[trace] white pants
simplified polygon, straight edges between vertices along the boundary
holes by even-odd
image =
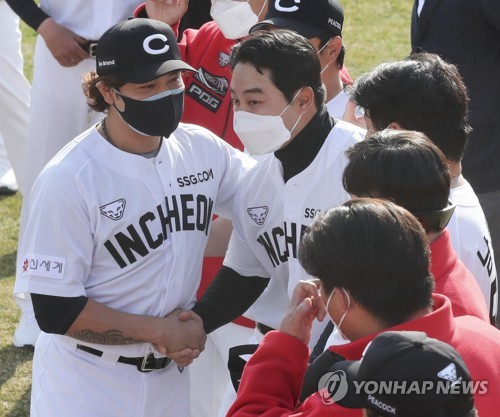
[[[34,353],[31,401],[31,417],[50,417],[61,416],[84,417],[94,416],[117,417],[189,417],[189,371],[187,367],[181,374],[173,361],[165,369],[145,373],[139,372],[135,366],[110,361],[105,356],[99,357],[75,348],[77,340],[62,336],[41,333]]]
[[[7,155],[15,174],[20,192],[24,190],[23,175],[29,116],[30,90],[29,84],[23,73],[23,60],[21,52],[21,33],[19,29],[19,19],[5,1],[0,1],[0,133],[3,138]],[[5,152],[3,152],[1,157],[5,158]]]
[[[197,359],[189,366],[191,379],[191,417],[216,417],[221,407],[227,386],[231,384],[229,373],[227,366],[228,360],[228,352],[231,347],[248,343],[249,338],[253,333],[253,329],[238,325],[233,323],[230,323],[209,334],[206,342],[205,349]]]

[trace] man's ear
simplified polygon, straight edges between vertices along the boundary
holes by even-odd
[[[299,106],[304,111],[310,108],[311,105],[314,105],[315,101],[314,90],[310,87],[303,87],[301,91],[298,95],[296,99]]]
[[[329,42],[325,48],[323,52],[323,53],[328,54],[331,61],[336,61],[337,58],[340,53],[343,44],[342,39],[340,36],[334,36]]]
[[[100,92],[106,102],[107,103],[111,105],[115,103],[115,93],[112,91],[113,89],[102,81],[99,81],[96,85],[96,86]]]
[[[393,121],[388,125],[387,129],[400,130],[406,130],[397,122]]]

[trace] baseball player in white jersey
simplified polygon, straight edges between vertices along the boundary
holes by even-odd
[[[261,296],[245,315],[257,321],[259,330],[277,326],[283,317],[296,282],[308,277],[297,261],[298,245],[302,232],[319,212],[348,200],[350,196],[343,190],[341,179],[346,160],[344,153],[345,149],[363,138],[364,130],[344,122],[334,122],[324,106],[324,89],[320,75],[320,64],[315,50],[306,39],[292,31],[277,30],[258,34],[235,47],[231,59],[233,70],[231,89],[234,105],[234,128],[250,154],[265,155],[243,180],[237,195],[233,217],[233,231],[222,270],[193,309],[203,318],[205,330],[209,332],[241,313]]]
[[[19,234],[21,241],[28,219],[31,189],[37,177],[47,162],[71,139],[97,122],[101,116],[97,113],[90,110],[81,92],[81,80],[83,74],[95,68],[93,56],[97,42],[103,32],[116,23],[132,15],[135,7],[140,4],[140,0],[71,0],[40,0],[39,5],[33,0],[6,0],[15,12],[30,26],[38,32],[33,63],[32,93],[23,178],[25,191],[21,211]],[[34,320],[31,301],[22,294],[15,298],[22,312],[21,319],[14,337],[14,345],[19,346],[34,344],[39,331]]]
[[[347,201],[350,197],[341,186],[342,173],[347,161],[344,153],[345,149],[362,139],[364,132],[345,122],[338,121],[326,138],[321,150],[307,167],[285,183],[282,174],[282,164],[278,158],[274,157],[267,158],[254,167],[243,182],[238,193],[233,214],[233,232],[225,259],[223,264],[242,275],[251,276],[272,277],[267,288],[246,314],[256,321],[272,328],[278,328],[297,282],[309,278],[298,262],[297,257],[298,245],[303,231],[313,220],[315,216],[326,209]]]
[[[189,371],[182,369],[202,350],[206,336],[195,313],[185,313],[187,320],[178,320],[179,310],[193,306],[200,279],[202,260],[214,211],[230,217],[234,197],[242,176],[254,162],[203,128],[179,123],[182,114],[184,87],[180,71],[193,69],[181,60],[174,33],[167,24],[148,19],[133,19],[116,24],[102,36],[97,47],[97,72],[86,75],[84,87],[90,105],[98,111],[105,110],[108,114],[101,123],[87,130],[62,149],[43,170],[34,187],[29,221],[23,241],[14,291],[31,293],[36,316],[42,330],[34,353],[31,416],[91,416],[189,416]],[[178,368],[163,353],[176,358]]]

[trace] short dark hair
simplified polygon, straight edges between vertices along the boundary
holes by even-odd
[[[423,228],[415,217],[405,209],[387,200],[363,198],[351,200],[338,207],[332,208],[318,216],[304,234],[301,240],[299,251],[299,261],[307,273],[321,280],[323,289],[327,295],[336,287],[341,287],[349,291],[353,299],[388,327],[408,321],[417,311],[432,306],[433,278],[429,271],[429,251]]]
[[[471,128],[467,121],[468,109],[468,97],[466,88],[456,66],[446,62],[437,55],[428,53],[412,54],[404,60],[379,65],[372,71],[359,77],[351,90],[351,96],[367,113],[377,130],[383,129],[393,122],[397,122],[405,129],[423,132],[438,146],[449,160],[459,162],[463,156]]]
[[[315,50],[306,38],[293,31],[279,29],[274,31],[261,32],[234,46],[231,54],[230,63],[232,70],[239,62],[252,64],[258,72],[263,73],[263,68],[271,71],[270,79],[283,94],[290,103],[299,89],[305,87],[311,87],[314,92],[316,108],[320,108],[325,99],[325,90],[321,80],[321,70],[320,63]]]
[[[343,175],[343,184],[345,189],[349,194],[357,196],[369,196],[389,199],[413,213],[418,213],[441,210],[447,207],[448,203],[450,184],[450,176],[448,164],[442,152],[423,133],[412,131],[385,129],[374,134],[348,148],[345,153],[348,159]]]
[[[332,33],[328,31],[324,31],[319,37],[319,50],[320,50],[336,35],[332,35]],[[345,58],[346,49],[345,45],[342,45],[341,49],[337,57],[336,62],[338,68],[340,69],[343,67]]]

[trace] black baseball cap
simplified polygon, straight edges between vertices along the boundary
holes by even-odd
[[[265,30],[267,26],[271,25],[279,29],[288,29],[296,32],[308,39],[322,35],[325,32],[329,32],[334,36],[342,36],[342,29],[344,18],[344,12],[338,0],[302,0],[298,2],[291,0],[277,0],[270,1],[267,13],[264,20],[253,26],[250,30],[250,35],[260,30]]]
[[[99,39],[96,50],[96,71],[98,75],[114,75],[126,82],[143,83],[155,79],[172,71],[181,70],[196,71],[193,67],[182,61],[176,37],[170,26],[165,23],[152,19],[134,18],[117,23],[107,30]]]
[[[348,408],[368,408],[383,416],[394,417],[402,416],[407,417],[448,417],[466,417],[474,407],[470,384],[471,379],[468,369],[457,351],[448,344],[429,337],[423,332],[403,331],[392,331],[379,334],[367,347],[360,361],[341,361],[332,366],[332,371],[344,371],[348,384],[347,394],[336,403]],[[363,388],[357,394],[355,381],[359,385],[364,382]]]

